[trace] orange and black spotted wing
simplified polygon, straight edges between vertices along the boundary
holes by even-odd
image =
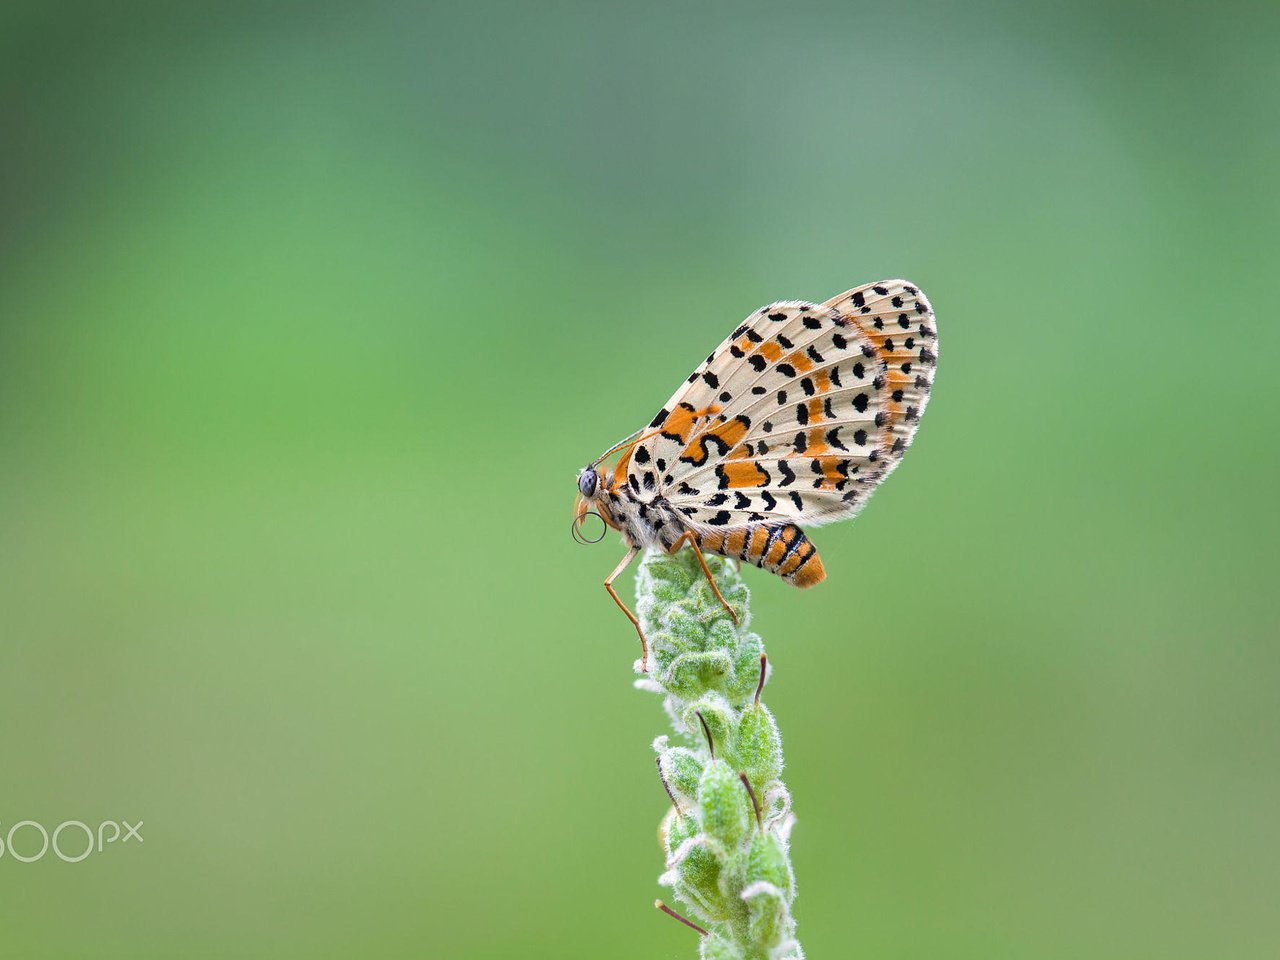
[[[937,352],[936,322],[929,301],[914,285],[902,280],[888,280],[855,288],[829,300],[826,305],[857,324],[870,340],[879,357],[885,361],[887,397],[885,407],[890,428],[886,452],[895,464],[911,443],[929,398],[936,370]]]
[[[928,302],[914,285],[892,279],[854,289],[825,304],[782,302],[760,309],[735,330],[686,381],[649,425],[650,436],[634,447],[626,481],[642,500],[661,495],[696,528],[709,534],[764,524],[771,530],[789,524],[818,525],[854,515],[909,445],[926,402],[936,356],[936,329]],[[883,334],[891,323],[902,333]]]

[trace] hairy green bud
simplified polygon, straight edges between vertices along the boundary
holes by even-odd
[[[737,755],[754,788],[759,794],[763,794],[767,786],[781,776],[783,763],[781,740],[775,721],[766,707],[761,704],[743,711],[737,734]]]
[[[737,776],[725,761],[717,759],[707,764],[698,790],[698,800],[704,831],[728,850],[736,850],[746,836],[750,815],[748,809],[749,800]]]
[[[693,750],[683,747],[669,747],[667,743],[668,737],[662,736],[653,744],[658,752],[658,764],[664,783],[672,795],[673,803],[677,803],[686,809],[692,809],[696,804],[698,785],[702,777],[704,764],[702,760]]]

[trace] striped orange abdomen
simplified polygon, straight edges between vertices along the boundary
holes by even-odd
[[[778,575],[787,582],[801,588],[813,586],[825,579],[825,572],[816,548],[802,530],[794,524],[758,524],[722,533],[718,532],[705,534],[698,537],[699,544],[703,549],[753,564]]]

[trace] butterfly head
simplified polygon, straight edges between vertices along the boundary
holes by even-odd
[[[586,537],[582,532],[581,528],[585,519],[590,516],[595,516],[609,526],[608,513],[602,502],[597,499],[606,486],[605,471],[594,463],[583,468],[578,475],[578,495],[575,499],[574,508],[574,516],[571,531],[575,540],[585,543],[597,543],[608,530],[602,529],[600,537],[593,539]]]
[[[594,466],[588,465],[581,470],[578,476],[578,488],[582,497],[588,501],[594,500],[599,487],[604,479]]]
[[[620,522],[609,506],[610,499],[615,499],[619,491],[626,492],[624,483],[632,449],[638,443],[652,435],[637,431],[612,446],[601,455],[581,469],[577,477],[578,494],[574,504],[574,516],[572,532],[575,539],[592,543],[599,542],[607,531],[602,530],[600,539],[588,540],[581,534],[580,527],[586,517],[596,515],[608,528],[621,529]],[[619,450],[625,451],[613,470],[612,479],[602,463]]]

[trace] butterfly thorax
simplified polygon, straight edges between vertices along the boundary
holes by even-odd
[[[610,478],[610,482],[602,485],[594,503],[605,522],[620,532],[624,541],[630,546],[639,548],[660,547],[668,550],[688,527],[682,516],[660,495],[642,501],[625,483],[618,483]]]

